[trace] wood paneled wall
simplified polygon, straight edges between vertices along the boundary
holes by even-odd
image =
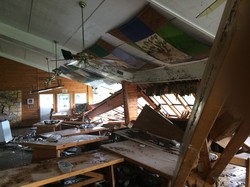
[[[31,88],[37,89],[41,89],[43,86],[42,82],[44,81],[44,77],[48,77],[48,73],[44,71],[10,60],[2,57],[0,57],[0,90],[4,91],[11,90],[22,90],[22,122],[19,126],[30,126],[34,123],[40,121],[39,98],[39,94],[37,93],[30,94]],[[87,98],[88,101],[92,101],[92,90],[89,86],[79,83],[75,81],[60,77],[63,88],[68,90],[68,92],[72,95],[75,93],[88,93],[89,98]],[[54,94],[62,93],[62,89],[59,89],[47,92],[43,93]],[[34,105],[27,105],[27,98],[34,98]]]
[[[136,120],[138,116],[138,96],[137,85],[132,83],[126,82],[128,81],[123,81],[122,84],[123,94],[124,106],[125,124],[129,124],[132,120]]]

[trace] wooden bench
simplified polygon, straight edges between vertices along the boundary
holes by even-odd
[[[114,154],[110,152],[102,151],[97,151],[93,152],[86,152],[81,155],[77,156],[60,159],[53,159],[37,163],[33,163],[29,165],[21,167],[0,171],[0,186],[6,186],[10,187],[13,186],[34,187],[56,182],[65,179],[79,175],[85,175],[91,178],[71,186],[83,186],[102,180],[106,177],[110,179],[110,184],[114,187],[115,183],[113,170],[113,166],[124,161],[122,157]],[[66,160],[70,162],[73,166],[72,171],[68,173],[62,173],[58,167],[57,162],[60,160]],[[103,168],[107,168],[111,171],[107,177],[94,171]]]

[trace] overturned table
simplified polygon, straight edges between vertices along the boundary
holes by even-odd
[[[47,161],[43,161],[39,163],[33,163],[27,166],[26,166],[0,171],[0,186],[9,186],[7,187],[16,186],[22,186],[29,187],[40,186],[62,180],[71,177],[78,175],[84,175],[90,177],[90,178],[86,180],[79,183],[78,186],[82,186],[98,181],[105,179],[103,175],[93,171],[103,168],[107,168],[110,172],[109,178],[112,186],[115,186],[114,181],[113,165],[123,162],[125,160],[120,156],[116,155],[110,152],[102,151],[98,151],[96,152],[86,152],[81,155],[77,156],[60,159],[52,159]],[[63,173],[59,170],[57,162],[60,160],[66,160],[70,162],[73,166],[72,171],[68,173]]]
[[[32,162],[37,161],[44,160],[52,158],[60,157],[60,153],[64,150],[71,147],[84,145],[97,142],[100,142],[109,138],[105,136],[91,135],[77,135],[75,136],[71,136],[63,137],[56,142],[50,142],[45,140],[43,141],[32,141],[21,143],[24,145],[31,147],[33,150],[32,158]]]

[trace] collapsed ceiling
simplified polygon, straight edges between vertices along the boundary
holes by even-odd
[[[87,5],[84,9],[84,34],[85,52],[92,55],[96,60],[86,63],[82,67],[72,64],[72,60],[58,61],[58,65],[65,76],[83,83],[89,83],[95,87],[101,84],[110,84],[124,80],[137,83],[150,83],[200,79],[202,75],[209,53],[225,4],[225,0],[192,0],[184,1],[178,0],[171,2],[159,0],[144,0],[130,1],[122,0],[118,1],[112,0],[85,0]],[[0,15],[0,55],[7,58],[41,69],[47,71],[46,57],[50,59],[50,69],[56,68],[54,41],[58,42],[57,53],[59,59],[63,59],[61,48],[75,54],[82,51],[82,33],[81,12],[78,1],[56,0],[15,0],[7,1],[1,0]],[[112,60],[103,60],[107,58]]]

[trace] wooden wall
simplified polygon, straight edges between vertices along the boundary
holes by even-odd
[[[34,123],[40,120],[39,101],[39,94],[35,93],[31,94],[30,92],[32,88],[37,89],[41,89],[43,86],[42,82],[45,81],[43,77],[47,77],[48,73],[26,65],[1,57],[0,58],[0,91],[17,90],[22,90],[22,121],[20,126],[30,126]],[[92,90],[89,86],[79,83],[75,81],[60,77],[62,84],[64,89],[67,89],[69,94],[80,93],[88,93],[89,97],[87,100],[90,102],[92,101]],[[51,93],[55,94],[62,93],[62,89],[59,89],[43,93]],[[34,98],[34,105],[27,105],[27,98]]]
[[[122,84],[123,94],[124,106],[125,124],[129,124],[130,121],[135,120],[137,119],[138,115],[138,96],[137,85],[132,83],[126,82],[128,81],[123,81]]]

